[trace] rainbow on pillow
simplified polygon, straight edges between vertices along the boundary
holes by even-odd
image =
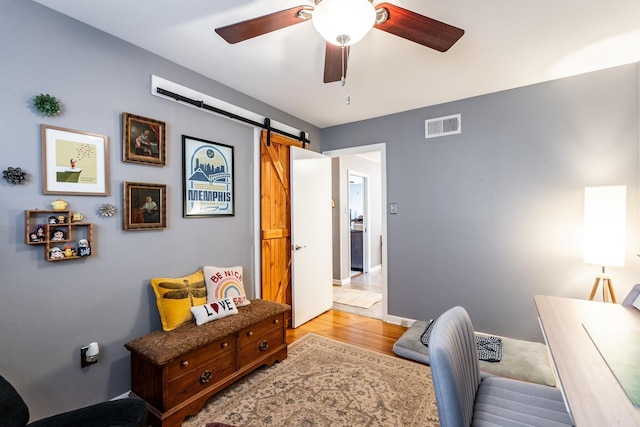
[[[207,302],[211,303],[217,300],[227,298],[231,298],[237,307],[248,305],[251,302],[247,299],[243,284],[243,269],[241,266],[229,267],[223,267],[205,266],[203,269],[207,291]]]

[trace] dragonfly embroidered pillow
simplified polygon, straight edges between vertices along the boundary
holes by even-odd
[[[206,285],[208,302],[211,302],[228,297],[233,299],[234,303],[238,307],[244,306],[250,304],[243,286],[243,269],[241,266],[229,267],[224,267],[204,266],[203,269]]]
[[[193,318],[191,307],[202,305],[207,303],[207,295],[206,286],[202,269],[188,276],[174,278],[155,278],[151,280],[151,284],[154,290],[157,304],[164,332],[165,331],[170,331],[185,323],[190,322]]]

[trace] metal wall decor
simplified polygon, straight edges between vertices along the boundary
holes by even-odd
[[[40,94],[35,96],[33,100],[33,104],[37,111],[44,115],[48,117],[52,117],[58,115],[61,111],[61,104],[59,100],[55,97],[48,94]]]
[[[26,177],[26,172],[23,172],[20,167],[16,168],[10,167],[3,171],[3,177],[8,183],[15,184],[20,184]]]

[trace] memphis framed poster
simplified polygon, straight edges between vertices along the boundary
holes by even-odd
[[[182,139],[183,145],[183,196],[184,202],[183,217],[204,217],[231,216],[235,215],[234,206],[234,150],[231,146],[184,135]]]

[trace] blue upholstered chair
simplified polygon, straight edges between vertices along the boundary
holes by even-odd
[[[29,411],[27,405],[17,391],[5,378],[0,375],[0,426],[5,427],[62,427],[146,427],[147,410],[145,402],[140,399],[122,399],[99,403],[86,407],[56,415],[28,424],[29,418]]]
[[[633,301],[640,295],[640,284],[636,284],[622,302],[621,305],[624,306],[632,306]]]
[[[548,427],[571,426],[572,421],[566,409],[561,392],[556,388],[495,376],[480,375],[476,344],[473,326],[466,310],[461,307],[454,307],[443,314],[436,320],[431,334],[429,348],[430,364],[441,427],[535,426]]]

